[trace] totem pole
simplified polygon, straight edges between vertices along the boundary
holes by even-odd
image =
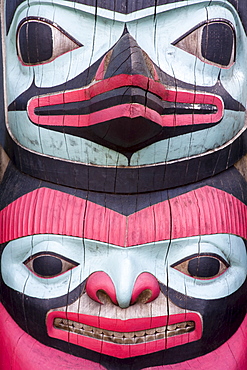
[[[1,133],[0,204],[0,369],[5,370],[56,370],[60,369],[119,370],[161,369],[170,370],[247,369],[247,320],[246,315],[247,293],[247,142],[246,119],[247,81],[247,0],[1,0],[2,68],[3,72]]]

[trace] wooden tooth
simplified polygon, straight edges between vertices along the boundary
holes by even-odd
[[[157,338],[156,337],[154,333],[153,335],[147,335],[145,336],[145,340],[146,342],[153,341]]]
[[[144,336],[146,332],[144,331],[136,331],[138,332],[134,332],[134,335],[137,337],[144,337]]]
[[[146,334],[155,334],[156,330],[155,327],[154,329],[150,329],[146,330]]]
[[[155,335],[156,339],[164,339],[165,337],[165,333],[164,332],[162,333],[158,333]]]

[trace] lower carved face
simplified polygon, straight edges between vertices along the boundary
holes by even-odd
[[[1,291],[3,304],[22,329],[42,343],[77,356],[97,361],[97,356],[93,353],[100,353],[106,365],[112,356],[121,364],[134,357],[145,358],[145,364],[153,365],[162,363],[167,364],[182,361],[202,355],[213,350],[229,339],[240,325],[245,315],[247,262],[246,248],[243,239],[235,235],[219,234],[157,242],[125,248],[80,238],[47,234],[41,234],[17,239],[8,243],[3,250],[1,261],[2,284]]]
[[[236,334],[241,352],[245,354],[245,334],[246,292],[247,260],[245,241],[247,237],[246,202],[246,183],[237,170],[233,169],[206,181],[166,192],[123,195],[93,193],[51,185],[21,174],[10,166],[1,185],[0,224],[3,231],[0,235],[1,254],[0,325],[3,329],[2,341],[7,353],[0,351],[0,361],[10,353],[15,353],[15,338],[24,338],[19,341],[36,350],[37,357],[50,358],[49,353],[57,352],[56,360],[63,366],[73,358],[75,369],[81,362],[90,361],[91,365],[83,368],[94,369],[94,365],[113,370],[118,368],[137,370],[152,366],[160,366],[194,360],[209,365],[204,356],[210,356],[212,365],[216,356],[224,362],[224,356],[235,348],[229,342],[236,342]],[[9,188],[17,178],[19,183],[10,193]],[[22,368],[27,368],[29,363],[24,363]],[[225,191],[224,184],[232,193]],[[7,349],[12,344],[13,352]],[[58,365],[50,369],[60,369]],[[18,359],[24,361],[21,354]]]

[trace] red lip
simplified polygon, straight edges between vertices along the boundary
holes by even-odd
[[[195,341],[200,339],[202,335],[202,320],[198,313],[191,312],[175,315],[136,319],[123,320],[117,319],[111,319],[103,317],[93,316],[69,312],[53,311],[47,314],[47,331],[49,336],[55,338],[81,346],[85,348],[111,356],[121,358],[125,358],[148,354],[180,345]],[[114,332],[119,335],[126,333],[127,338],[129,333],[134,336],[136,332],[146,331],[150,329],[154,329],[177,324],[188,322],[193,323],[193,329],[189,332],[181,334],[175,334],[172,336],[165,335],[163,339],[148,340],[142,343],[134,343],[134,339],[130,339],[131,344],[128,342],[121,344],[115,343],[105,340],[97,339],[94,337],[90,337],[67,330],[59,329],[54,326],[55,319],[67,320],[90,327],[98,333],[102,330]]]
[[[30,100],[27,107],[28,115],[31,121],[42,126],[88,127],[96,124],[121,117],[126,117],[130,118],[141,117],[148,119],[163,127],[183,126],[199,124],[216,123],[222,119],[224,110],[223,101],[219,96],[202,92],[197,92],[169,89],[160,83],[141,75],[127,75],[123,74],[96,82],[88,87],[52,94],[35,97]],[[141,104],[137,103],[120,104],[96,111],[89,114],[45,115],[40,115],[36,114],[35,109],[43,107],[50,107],[63,104],[88,101],[94,97],[104,93],[109,92],[122,87],[137,87],[158,96],[162,101],[189,104],[197,104],[208,105],[216,108],[214,113],[205,114],[193,114],[192,109],[190,114],[169,114],[161,115],[156,111]]]

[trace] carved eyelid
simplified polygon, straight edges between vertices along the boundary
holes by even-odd
[[[194,31],[205,25],[216,22],[220,22],[228,24],[234,31],[235,29],[235,28],[231,21],[227,20],[229,19],[221,18],[213,18],[211,19],[205,20],[199,23],[191,28],[187,31],[181,36],[179,37],[174,41],[170,44],[174,45],[180,41],[184,38],[186,37]]]
[[[199,58],[202,62],[220,67],[226,69],[230,68],[234,64],[236,56],[236,33],[234,25],[228,20],[223,18],[214,18],[202,22],[198,24],[189,30],[170,44],[181,49]],[[228,27],[228,31],[231,30],[232,34],[232,45],[228,51],[229,55],[227,56],[228,62],[222,63],[206,58],[203,54],[202,50],[203,48],[202,37],[205,27],[203,26],[211,26],[213,25],[224,25]]]
[[[52,278],[60,275],[70,270],[79,265],[80,264],[70,259],[53,252],[39,252],[27,258],[23,263],[33,274],[39,277],[44,278]],[[35,272],[34,261],[42,257],[47,258],[51,257],[52,260],[53,258],[53,262],[56,262],[60,265],[54,266],[56,271],[50,271],[48,272],[47,270],[47,266],[41,264],[38,269],[40,271],[37,271],[37,266]],[[44,273],[46,268],[46,271],[48,273]]]
[[[16,41],[17,53],[20,60],[24,65],[35,65],[47,63],[52,61],[59,56],[64,54],[68,52],[83,46],[85,46],[68,33],[56,23],[51,21],[48,19],[41,17],[35,17],[31,16],[23,19],[19,24],[17,30],[16,37]],[[44,26],[49,26],[52,36],[52,54],[49,58],[42,60],[34,62],[28,62],[23,60],[23,56],[22,49],[20,41],[20,34],[22,27],[26,25],[33,23],[38,23]]]
[[[178,261],[171,265],[171,267],[186,275],[194,278],[200,280],[207,280],[214,279],[218,277],[224,273],[230,266],[230,265],[225,259],[218,255],[213,253],[201,253],[199,254],[194,254],[184,258],[179,261]],[[218,261],[218,270],[215,274],[207,276],[199,276],[191,274],[190,274],[188,270],[189,262],[197,259],[198,273],[199,271],[199,258],[201,258],[201,262],[204,257],[217,261],[216,260]]]

